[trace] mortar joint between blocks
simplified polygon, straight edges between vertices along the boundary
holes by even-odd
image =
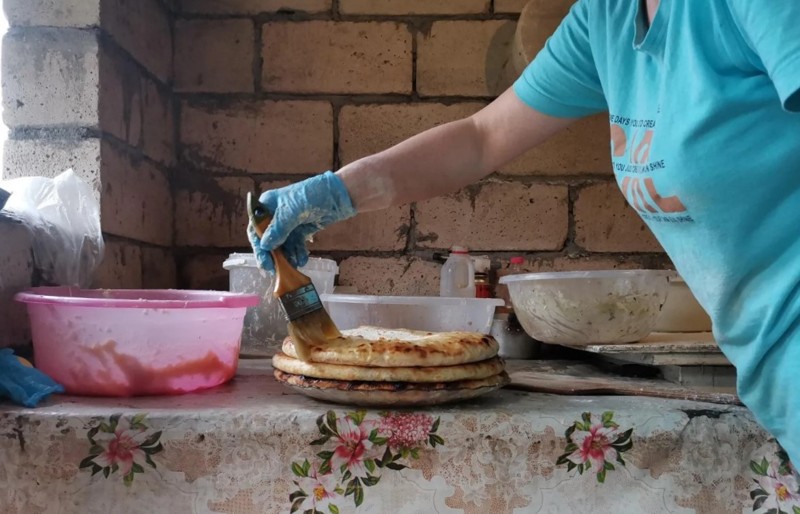
[[[575,185],[571,184],[568,187],[568,230],[565,244],[565,248],[568,248],[572,245],[578,246],[575,244],[576,234],[576,222],[574,212],[575,205],[577,200],[578,193]]]
[[[341,104],[337,102],[331,102],[333,122],[332,126],[333,134],[333,155],[332,164],[333,170],[337,170],[344,164],[341,162],[340,149],[340,129],[339,124],[341,108]]]
[[[263,90],[262,80],[263,74],[263,31],[264,23],[253,18],[254,34],[254,38],[253,69],[254,92],[258,96]]]

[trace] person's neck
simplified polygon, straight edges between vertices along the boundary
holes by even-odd
[[[645,7],[646,13],[647,14],[646,19],[649,27],[652,23],[658,8],[660,0],[642,0]]]

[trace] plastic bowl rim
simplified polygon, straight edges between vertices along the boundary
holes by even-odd
[[[178,309],[223,308],[242,308],[253,307],[259,304],[260,296],[253,294],[206,290],[176,289],[86,289],[63,287],[41,287],[28,289],[14,295],[14,299],[20,303],[103,308]],[[156,291],[180,293],[192,295],[205,295],[209,297],[195,300],[167,299],[147,299],[146,296]],[[121,291],[127,294],[142,294],[144,298],[137,299],[129,298],[113,298],[80,296],[81,293],[103,291],[109,293]],[[65,296],[57,292],[77,294],[79,296]]]
[[[670,278],[676,275],[676,272],[669,270],[610,270],[586,271],[547,272],[507,275],[500,278],[499,283],[504,284],[527,281],[563,280],[586,279],[616,279],[645,276]]]
[[[505,305],[505,300],[497,298],[477,298],[455,297],[419,296],[392,296],[370,295],[344,294],[320,294],[320,298],[323,302],[328,301],[343,303],[406,305],[419,305],[434,306],[439,305],[448,307],[467,304],[493,306],[497,307]]]

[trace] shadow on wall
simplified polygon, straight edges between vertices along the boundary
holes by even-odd
[[[510,62],[507,68],[506,73],[515,77],[519,75],[545,45],[548,39],[555,31],[566,16],[575,0],[530,0],[523,9],[517,22],[510,51]]]
[[[487,88],[492,96],[498,96],[511,86],[521,71],[516,69],[514,65],[513,53],[514,41],[517,28],[517,23],[510,21],[501,26],[493,36],[486,55],[485,70]]]

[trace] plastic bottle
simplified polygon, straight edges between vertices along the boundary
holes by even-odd
[[[503,267],[498,273],[498,279],[503,276],[519,274],[522,274],[526,272],[525,266],[525,259],[521,256],[514,256],[509,261],[507,267]],[[509,306],[511,303],[508,288],[506,285],[497,283],[495,290],[496,297],[504,299]]]
[[[509,274],[519,274],[523,273],[523,266],[525,262],[525,257],[517,256],[510,259]]]
[[[474,265],[466,248],[459,246],[453,246],[449,256],[441,269],[440,296],[445,297],[466,297],[475,298]]]

